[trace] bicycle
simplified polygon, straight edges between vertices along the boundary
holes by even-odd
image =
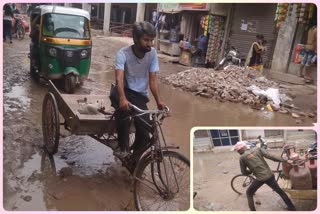
[[[123,158],[119,158],[128,170],[133,173],[134,181],[133,186],[134,198],[135,204],[138,210],[171,210],[187,210],[189,207],[190,161],[179,153],[170,150],[173,149],[180,149],[176,146],[168,146],[165,139],[161,126],[164,119],[168,116],[169,108],[166,108],[162,110],[144,110],[140,109],[134,105],[130,104],[130,106],[134,113],[129,118],[132,127],[134,119],[138,119],[142,121],[151,135],[149,142],[141,148],[134,151],[131,149],[133,145],[134,139],[133,133],[130,134],[130,155]],[[146,114],[150,115],[151,124],[140,117]]]
[[[231,180],[231,187],[233,191],[240,195],[245,194],[247,189],[255,179],[255,178],[252,174],[248,175],[238,174],[239,175],[235,175]],[[281,177],[282,171],[283,170],[272,170],[272,172],[276,175],[274,176],[278,178]],[[278,175],[275,174],[279,173],[278,174]],[[278,179],[277,180],[278,182]]]

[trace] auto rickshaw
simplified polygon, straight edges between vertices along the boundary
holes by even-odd
[[[90,32],[90,16],[88,12],[82,9],[50,5],[41,5],[33,9],[30,16],[31,29],[30,60],[30,72],[32,77],[37,80],[41,78],[51,80],[62,79],[64,82],[64,88],[67,93],[73,93],[77,85],[82,85],[90,70],[92,42]]]

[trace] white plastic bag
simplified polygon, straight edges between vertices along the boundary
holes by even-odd
[[[258,96],[264,96],[268,98],[268,100],[272,100],[276,105],[280,105],[281,101],[280,100],[280,96],[279,89],[273,88],[268,88],[267,90],[263,90],[256,86],[257,85],[253,85],[249,87],[247,87],[247,90],[252,92],[254,94]]]

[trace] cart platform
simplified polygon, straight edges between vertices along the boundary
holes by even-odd
[[[112,107],[108,96],[106,95],[85,95],[63,94],[59,92],[59,91],[51,81],[49,81],[49,90],[54,96],[57,102],[58,110],[65,120],[64,124],[66,129],[68,129],[72,134],[81,135],[102,135],[106,133],[111,134],[115,133],[115,121],[112,115],[114,111]],[[82,108],[80,102],[84,100],[86,98],[88,105],[89,103],[93,104],[99,101],[99,107],[104,107],[107,114],[103,114],[99,112],[96,114],[83,114],[78,111]]]

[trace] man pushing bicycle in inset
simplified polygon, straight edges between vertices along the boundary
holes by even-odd
[[[253,198],[254,193],[264,184],[266,184],[276,192],[283,200],[287,206],[289,211],[295,211],[296,209],[292,202],[287,195],[279,186],[272,171],[264,158],[266,158],[275,161],[282,162],[287,161],[279,157],[274,156],[270,154],[264,149],[256,147],[249,149],[246,143],[242,141],[237,142],[233,148],[233,150],[237,151],[240,155],[240,163],[241,173],[244,175],[250,175],[251,173],[256,177],[246,191],[249,207],[251,211],[256,211]]]

